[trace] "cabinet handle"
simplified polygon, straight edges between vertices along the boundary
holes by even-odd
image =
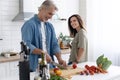
[[[0,40],[4,40],[2,39],[0,39]]]

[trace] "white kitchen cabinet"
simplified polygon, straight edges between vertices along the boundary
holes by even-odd
[[[19,74],[19,70],[18,61],[13,61],[15,62],[10,62],[9,65],[10,76],[18,76]]]
[[[9,75],[9,62],[5,62],[7,63],[0,63],[0,80],[3,78],[10,76]]]
[[[14,62],[10,62],[0,63],[0,80],[7,80],[11,77],[19,76],[19,72],[18,61],[12,61]]]

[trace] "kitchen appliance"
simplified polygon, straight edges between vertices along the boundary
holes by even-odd
[[[30,80],[30,74],[29,61],[29,57],[30,49],[28,49],[28,48],[24,42],[23,41],[19,44],[21,44],[21,50],[20,55],[19,68],[19,80]]]
[[[35,13],[34,12],[34,0],[19,0],[19,13],[14,17],[12,21],[23,21],[27,20],[32,17]]]

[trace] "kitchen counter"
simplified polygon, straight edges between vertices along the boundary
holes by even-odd
[[[20,59],[20,55],[15,55],[17,56],[12,56],[8,57],[0,56],[0,63],[8,62],[15,61],[19,61]]]
[[[19,61],[20,59],[20,55],[19,54],[15,56],[6,57],[0,56],[0,63],[8,62],[15,61]],[[70,49],[62,49],[61,52],[63,54],[69,54],[70,53]]]
[[[69,54],[70,53],[70,49],[69,48],[67,49],[61,49],[61,53],[64,54]]]
[[[107,71],[109,72],[104,74],[101,73],[101,74],[87,75],[88,76],[84,75],[77,75],[73,76],[71,80],[120,80],[120,67],[118,66],[111,65],[108,69]],[[86,64],[91,65],[96,65],[96,63],[94,62],[83,62],[85,63],[78,64],[78,66],[84,68],[84,67]]]
[[[71,77],[73,78],[69,80],[120,80],[120,67],[118,66],[111,65],[109,69],[108,68],[108,73],[102,74],[103,73],[91,75],[77,75]],[[95,62],[86,62],[78,64],[78,68],[79,67],[83,68],[84,66],[84,65],[88,64],[89,65],[95,65]],[[3,79],[1,80],[19,80],[19,76],[11,76],[11,77]],[[35,72],[31,72],[33,73],[30,73],[30,80],[34,80],[35,74]]]

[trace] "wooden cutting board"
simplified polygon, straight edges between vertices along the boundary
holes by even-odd
[[[79,68],[73,69],[72,66],[68,66],[70,67],[67,67],[67,69],[61,70],[62,72],[61,76],[64,78],[67,78],[65,79],[70,80],[72,77],[74,75],[79,74],[77,73],[83,70],[84,69],[77,67]],[[52,69],[50,72],[53,73],[54,73]]]

